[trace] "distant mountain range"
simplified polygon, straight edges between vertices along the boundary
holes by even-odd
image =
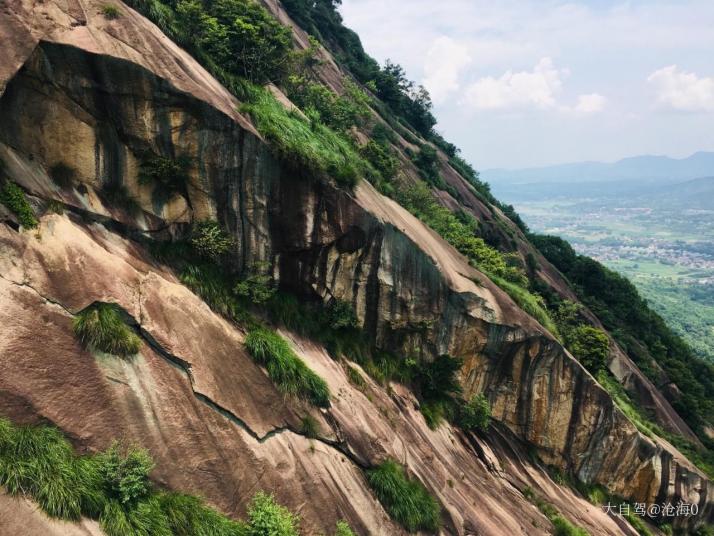
[[[489,169],[481,171],[481,177],[495,186],[501,183],[571,183],[604,182],[625,180],[630,181],[672,182],[689,180],[701,177],[714,176],[714,152],[698,152],[686,158],[678,159],[661,156],[639,156],[627,158],[613,163],[591,162],[574,163],[552,166],[513,170],[501,169]]]
[[[637,202],[641,202],[646,206],[657,206],[670,209],[687,209],[714,210],[714,177],[706,177],[688,181],[662,186],[634,200]]]

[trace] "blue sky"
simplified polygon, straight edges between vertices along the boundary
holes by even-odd
[[[680,158],[699,150],[714,150],[714,0],[587,1],[521,0],[342,0],[341,12],[347,26],[358,32],[368,53],[380,61],[389,58],[403,65],[412,79],[425,85],[432,93],[440,132],[463,149],[464,156],[480,169],[495,167],[515,168],[587,160],[611,161],[638,154],[664,154]]]

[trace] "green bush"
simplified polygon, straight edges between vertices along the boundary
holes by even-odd
[[[420,530],[437,531],[440,523],[440,507],[438,503],[418,480],[407,478],[403,467],[393,460],[386,460],[376,467],[367,471],[367,478],[378,499],[393,519],[399,523],[411,533]]]
[[[488,400],[482,393],[474,396],[465,404],[461,408],[459,412],[459,424],[465,431],[476,430],[484,431],[489,427],[491,416],[491,408]]]
[[[390,181],[395,177],[399,168],[399,161],[392,150],[385,144],[378,143],[373,140],[371,140],[359,148],[361,155],[372,164],[385,180]]]
[[[348,80],[344,81],[346,89],[345,95],[338,95],[321,83],[310,81],[306,77],[294,75],[288,78],[287,94],[291,101],[304,111],[311,108],[316,110],[322,123],[338,132],[344,132],[352,127],[362,125],[369,114],[368,100],[361,90]]]
[[[138,336],[123,320],[121,311],[115,304],[97,303],[88,307],[78,314],[74,321],[74,332],[79,341],[87,348],[121,356],[129,356],[138,353],[141,347],[141,340]]]
[[[140,170],[138,178],[140,184],[149,185],[154,186],[153,195],[155,200],[160,203],[168,201],[173,194],[185,194],[187,185],[190,179],[189,170],[191,163],[191,158],[187,156],[183,156],[173,159],[157,155],[149,155],[143,159],[140,165]]]
[[[350,141],[323,124],[316,118],[306,119],[297,112],[288,110],[267,90],[257,89],[255,97],[249,104],[245,104],[242,109],[251,115],[259,131],[271,144],[276,153],[284,160],[299,168],[305,168],[310,172],[326,177],[333,178],[339,185],[351,188],[355,186],[360,175],[364,176],[374,174],[373,168],[357,154]]]
[[[264,328],[257,328],[250,331],[246,337],[245,344],[249,352],[255,360],[266,368],[269,376],[280,391],[287,395],[295,396],[306,400],[318,407],[330,407],[330,393],[326,382],[311,370],[292,350],[286,341],[276,333]]]
[[[23,228],[30,229],[38,227],[38,222],[31,207],[26,199],[24,191],[16,184],[12,182],[7,182],[4,187],[0,190],[0,202],[8,208],[17,218]]]
[[[249,527],[247,534],[249,536],[299,536],[299,518],[284,507],[275,502],[273,497],[263,492],[258,492],[253,499],[248,509]]]
[[[345,521],[341,520],[337,522],[336,527],[335,536],[356,536],[348,524]]]
[[[608,362],[609,348],[609,340],[605,332],[599,329],[584,325],[580,325],[570,330],[563,334],[565,345],[571,352],[591,373],[595,374],[606,367]]]
[[[256,83],[262,84],[270,81],[279,82],[286,76],[292,64],[292,35],[290,29],[280,24],[267,10],[254,0],[218,0],[204,4],[198,0],[179,0],[176,4],[176,24],[179,29],[180,39],[205,52],[214,63],[229,72]]]
[[[248,276],[244,279],[238,282],[234,288],[234,292],[239,296],[257,305],[261,305],[266,303],[274,296],[276,289],[272,283],[272,278],[268,275],[255,273]]]
[[[216,261],[228,253],[233,248],[235,243],[232,237],[225,231],[221,227],[218,222],[211,220],[206,220],[194,224],[191,234],[190,243],[198,255],[210,260]]]
[[[128,449],[121,447],[118,443],[114,443],[108,450],[98,456],[101,477],[109,497],[123,504],[135,504],[149,494],[151,489],[149,478],[149,474],[153,468],[153,462],[148,452],[140,449]]]
[[[121,12],[115,5],[111,4],[106,4],[102,6],[102,12],[105,18],[112,20],[119,18],[121,14]]]

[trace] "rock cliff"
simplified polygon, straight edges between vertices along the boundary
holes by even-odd
[[[25,190],[41,221],[37,231],[21,231],[11,213],[0,213],[0,414],[18,422],[49,422],[65,432],[80,452],[102,449],[121,436],[146,446],[158,462],[153,477],[163,487],[200,494],[225,514],[241,518],[253,493],[264,488],[301,515],[307,535],[331,530],[337,520],[346,519],[358,534],[401,534],[403,529],[390,520],[365,481],[363,470],[389,457],[400,460],[444,506],[443,534],[549,534],[552,524],[522,493],[530,486],[590,534],[637,534],[622,518],[608,516],[566,486],[557,485],[528,449],[543,462],[635,502],[687,502],[699,505],[698,521],[714,521],[714,501],[709,480],[667,442],[642,436],[588,372],[539,323],[431,229],[363,180],[352,193],[279,160],[240,108],[240,103],[192,58],[131,8],[121,3],[122,17],[110,21],[101,15],[101,3],[91,0],[8,0],[0,9],[0,38],[5,44],[0,63],[0,155],[6,175]],[[231,261],[238,271],[264,261],[279,284],[306,299],[328,301],[333,298],[351,303],[372,345],[429,360],[445,353],[464,360],[460,378],[465,394],[486,393],[496,421],[488,433],[474,435],[445,424],[435,431],[427,428],[413,393],[397,383],[386,389],[364,374],[365,389],[350,384],[344,367],[317,344],[284,330],[282,334],[308,366],[326,380],[334,396],[330,409],[319,410],[286,400],[244,350],[245,331],[214,312],[146,251],[150,240],[179,235],[191,221],[216,218],[236,239]],[[142,352],[130,362],[83,349],[72,336],[72,317],[96,302],[119,304],[142,335]],[[187,192],[160,203],[138,179],[140,155],[146,152],[193,157]],[[23,501],[0,495],[0,534],[14,534],[23,526],[28,534],[98,534],[94,522],[65,525],[46,520]],[[109,202],[101,189],[110,184],[124,184],[141,206],[135,215]],[[59,163],[73,168],[76,180],[72,187],[59,187],[48,171]],[[319,423],[320,435],[312,440],[301,432],[300,421],[308,413]],[[653,400],[682,432],[688,429],[657,393]],[[542,258],[542,271],[567,293],[567,281]],[[473,197],[469,210],[478,217],[495,210]],[[47,211],[50,200],[62,203],[64,215]],[[464,180],[455,175],[451,183],[462,188]],[[640,378],[648,393],[657,391]]]

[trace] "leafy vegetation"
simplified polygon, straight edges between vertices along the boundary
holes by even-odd
[[[231,520],[205,505],[201,499],[190,495],[161,491],[152,484],[149,477],[154,462],[146,451],[115,444],[106,451],[93,455],[76,456],[69,443],[56,428],[44,426],[15,426],[6,419],[0,419],[0,484],[10,495],[23,495],[36,501],[42,510],[52,517],[77,521],[81,516],[99,520],[102,530],[109,536],[297,536],[299,532],[299,518],[277,503],[273,496],[258,491],[249,505],[247,523]],[[352,533],[348,525],[341,521],[337,526],[337,536],[348,536]]]
[[[696,357],[683,340],[671,331],[659,315],[653,312],[631,282],[590,258],[576,254],[572,247],[564,240],[553,236],[531,235],[531,240],[540,250],[573,284],[581,300],[593,311],[641,369],[657,384],[659,380],[656,368],[652,365],[652,361],[660,365],[681,391],[680,395],[667,394],[674,407],[705,443],[709,442],[703,432],[704,425],[711,424],[714,413],[714,366]]]
[[[558,308],[554,316],[560,334],[566,347],[592,374],[596,375],[607,367],[609,352],[609,340],[606,333],[585,323],[581,314],[582,305],[564,300],[559,302]]]
[[[106,19],[111,20],[117,19],[121,16],[121,12],[118,7],[112,4],[104,4],[101,9],[103,14]]]
[[[372,168],[356,151],[348,140],[320,122],[319,117],[305,118],[299,112],[287,110],[269,91],[256,89],[257,96],[251,103],[244,105],[243,110],[250,114],[261,134],[272,143],[274,148],[280,157],[297,168],[304,168],[318,175],[332,178],[340,185],[348,187],[355,186],[360,175],[370,176],[374,173]]]
[[[304,110],[314,109],[318,112],[321,122],[338,132],[344,132],[354,126],[362,126],[370,114],[369,105],[369,99],[364,92],[348,79],[342,80],[346,90],[344,95],[338,95],[321,83],[312,81],[306,76],[294,75],[288,78],[287,94],[291,101]]]
[[[217,0],[209,2],[203,2],[199,0],[180,0],[175,4],[176,14],[175,20],[179,27],[182,40],[205,52],[213,61],[227,71],[255,83],[278,82],[285,78],[290,71],[293,59],[291,32],[268,13],[266,9],[254,0]]]
[[[193,226],[190,239],[190,244],[199,256],[209,260],[216,261],[228,253],[234,247],[234,241],[230,235],[221,227],[219,223],[213,220],[206,220],[197,223]]]
[[[249,352],[255,360],[266,368],[269,376],[282,393],[306,400],[318,407],[330,407],[330,393],[326,382],[311,370],[292,350],[286,341],[276,333],[266,328],[261,327],[251,330],[246,337],[245,344]]]
[[[438,503],[418,480],[407,478],[403,467],[393,460],[386,460],[376,467],[367,471],[367,479],[379,500],[393,519],[411,532],[422,530],[434,531],[438,530],[440,519],[440,507]]]
[[[589,536],[589,533],[585,530],[572,524],[571,522],[564,518],[552,504],[548,503],[536,495],[530,487],[526,487],[523,491],[523,495],[534,504],[535,504],[538,508],[549,520],[553,524],[555,536]]]
[[[489,425],[491,418],[491,409],[488,399],[481,393],[474,396],[460,409],[458,423],[466,431],[475,430],[486,431]]]
[[[24,191],[18,185],[13,182],[7,182],[0,190],[0,202],[8,208],[17,218],[21,226],[27,229],[32,229],[38,227],[38,222],[31,207],[26,199]]]
[[[249,528],[247,532],[247,536],[299,536],[299,518],[284,507],[275,502],[273,497],[263,492],[258,492],[254,497],[250,505],[248,513],[249,523]]]
[[[138,336],[123,320],[121,311],[115,304],[95,303],[85,309],[77,315],[74,321],[74,331],[76,336],[85,347],[92,350],[96,350],[120,356],[128,356],[136,354],[141,346],[141,340]]]
[[[142,160],[138,178],[140,184],[151,185],[154,187],[154,199],[160,202],[166,202],[174,193],[186,194],[186,186],[189,180],[189,170],[191,163],[191,158],[187,156],[181,156],[175,159],[170,158],[158,155],[149,155]]]
[[[341,520],[337,522],[336,527],[335,536],[356,536],[348,524],[345,521]]]

